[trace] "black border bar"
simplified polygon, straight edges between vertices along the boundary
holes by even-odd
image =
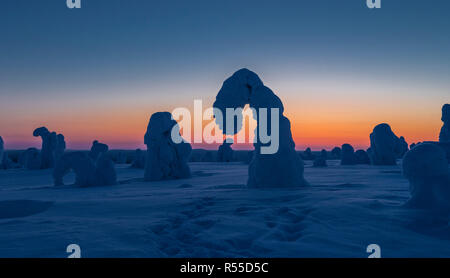
[[[358,277],[364,277],[368,275],[378,275],[383,278],[389,274],[398,273],[403,276],[409,273],[414,274],[424,271],[430,273],[447,273],[450,266],[450,259],[303,259],[261,258],[225,259],[176,258],[178,259],[0,259],[0,268],[2,272],[10,270],[17,274],[23,271],[39,274],[56,274],[62,277],[66,274],[74,274],[80,277],[89,277],[93,273],[108,274],[121,274],[125,277],[162,277],[166,275],[178,277],[188,276],[203,277],[223,277],[235,275],[268,277],[274,275],[290,275],[287,277],[313,277],[324,274],[329,275],[343,274]],[[213,272],[209,271],[213,265]]]

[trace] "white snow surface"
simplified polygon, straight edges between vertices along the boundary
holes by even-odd
[[[116,165],[118,185],[112,186],[81,188],[71,186],[53,187],[51,169],[34,171],[19,169],[0,171],[0,257],[67,257],[66,248],[69,244],[79,244],[82,257],[359,257],[367,257],[366,248],[369,244],[378,244],[381,248],[381,257],[450,257],[450,235],[449,216],[424,210],[411,209],[401,206],[410,198],[409,183],[401,174],[401,166],[375,166],[365,165],[341,166],[338,160],[328,161],[328,168],[312,168],[312,161],[305,161],[305,177],[311,185],[307,187],[288,189],[261,189],[247,188],[248,166],[242,163],[190,163],[193,177],[189,179],[152,182],[143,182],[144,170],[133,169],[126,165]],[[72,173],[65,177],[65,184],[73,183],[75,177]]]

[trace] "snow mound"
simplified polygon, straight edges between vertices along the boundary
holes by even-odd
[[[407,152],[403,160],[403,175],[409,180],[411,197],[407,204],[409,206],[423,208],[450,208],[450,178],[447,159],[445,151],[436,145],[425,143],[419,145]]]
[[[393,132],[391,128],[388,124],[384,123],[376,126],[373,131],[370,135],[370,151],[369,155],[371,159],[372,165],[396,165],[396,159],[401,152],[401,147],[400,140]]]
[[[219,159],[221,158],[218,157],[215,159],[212,151],[205,151],[205,152],[201,158],[202,163],[203,162],[207,162],[220,161]],[[219,152],[220,151],[216,152],[219,153]],[[220,150],[220,145],[219,148]]]
[[[102,153],[106,153],[109,149],[108,145],[101,143],[96,140],[95,140],[92,145],[89,153],[89,157],[95,162]]]
[[[403,158],[403,157],[409,149],[409,145],[408,144],[403,136],[402,135],[399,139],[399,150],[398,156],[399,158]]]
[[[2,163],[4,154],[4,142],[2,137],[0,135],[0,163]]]
[[[341,148],[337,147],[334,147],[331,152],[331,154],[332,158],[337,159],[341,159]]]
[[[341,155],[341,165],[353,165],[357,164],[357,159],[355,155],[354,148],[349,144],[343,144],[341,150],[342,148]]]
[[[35,148],[28,148],[26,151],[22,152],[19,158],[19,162],[25,169],[32,170],[36,170],[41,169],[41,153]]]
[[[356,164],[370,164],[370,160],[369,156],[366,151],[362,150],[357,150],[355,153],[356,160]]]
[[[327,167],[327,161],[326,163],[327,157],[327,152],[326,150],[322,150],[320,156],[316,157],[313,163],[313,167]]]
[[[169,112],[157,112],[151,116],[145,136],[144,141],[147,146],[147,153],[144,179],[147,181],[155,181],[167,179],[172,179],[187,178],[191,176],[190,170],[188,163],[192,149],[190,144],[185,142],[175,143],[172,139],[172,133],[174,132],[179,135],[179,128],[177,123]]]
[[[115,163],[120,164],[127,164],[127,155],[125,151],[120,151],[118,152],[117,153],[117,154],[115,158]]]
[[[232,162],[233,160],[233,154],[234,156],[233,150],[230,146],[234,143],[232,142],[227,142],[227,140],[226,139],[220,147],[219,145],[218,152],[218,159],[216,159],[220,162]],[[206,153],[211,153],[209,152],[208,152]]]
[[[45,127],[41,127],[33,130],[33,137],[41,137],[42,141],[42,145],[40,153],[40,169],[47,169],[55,167],[55,162],[62,156],[65,150],[66,146],[65,140],[63,135],[55,132],[51,132]],[[24,157],[21,164],[23,165],[26,158]],[[27,154],[24,154],[25,157]]]
[[[304,165],[302,160],[295,150],[295,144],[292,138],[290,122],[283,114],[284,108],[280,99],[267,87],[263,83],[257,74],[247,69],[241,69],[236,72],[224,82],[222,87],[218,93],[214,102],[215,114],[220,111],[223,116],[223,119],[227,118],[227,108],[233,109],[244,108],[247,104],[254,109],[254,116],[257,121],[257,126],[254,134],[257,135],[261,124],[259,112],[261,108],[268,109],[267,114],[269,120],[272,112],[271,108],[278,108],[278,115],[279,136],[279,142],[277,151],[272,154],[267,154],[261,153],[261,148],[266,148],[268,144],[263,144],[258,135],[254,144],[255,150],[249,166],[249,176],[247,184],[250,187],[290,187],[303,186],[308,184],[303,177]],[[227,127],[225,120],[221,120],[215,115],[217,124],[224,134],[233,135],[240,131],[242,127],[242,121],[235,120],[234,128]],[[269,133],[272,127],[270,123],[267,129]]]
[[[95,162],[88,154],[81,152],[71,152],[63,155],[58,161],[53,171],[54,186],[64,185],[63,178],[71,169],[75,174],[75,185],[81,187],[100,186],[113,185],[117,183],[116,178],[116,174],[114,164],[106,153],[101,153]]]
[[[55,152],[54,150],[55,156],[55,161],[57,161],[61,158],[64,153],[66,148],[66,144],[64,135],[60,134],[57,135],[56,145]]]
[[[112,160],[107,154],[108,153],[102,153],[99,157],[96,162],[95,177],[95,185],[102,186],[109,185],[113,185],[117,184],[117,177],[116,173],[115,166]]]
[[[312,152],[311,148],[308,147],[303,153],[303,159],[306,160],[314,160],[315,158],[314,154]]]
[[[442,108],[442,116],[441,120],[442,120],[444,124],[442,128],[441,129],[439,139],[440,142],[450,142],[450,104],[445,104]]]
[[[54,156],[54,151],[56,147],[56,134],[52,132],[52,133],[45,127],[41,127],[34,130],[33,135],[35,137],[41,137],[42,141],[41,156],[41,164],[40,168],[42,169],[46,169],[53,168],[55,159]]]
[[[8,169],[12,167],[12,162],[9,158],[7,153],[4,150],[4,142],[1,136],[0,137],[0,169],[4,169],[4,170]]]
[[[132,168],[140,169],[144,169],[145,167],[145,157],[144,152],[140,149],[136,149],[134,156],[133,161],[131,165]]]

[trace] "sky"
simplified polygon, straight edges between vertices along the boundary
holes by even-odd
[[[0,133],[8,150],[40,146],[40,139],[32,136],[33,129],[42,126],[65,135],[69,149],[87,149],[94,139],[106,143],[113,149],[127,149],[144,148],[143,139],[151,113],[171,110],[180,107],[193,108],[194,99],[202,100],[205,109],[211,106],[224,80],[239,69],[245,67],[256,72],[261,78],[284,102],[286,116],[290,119],[297,150],[310,147],[314,150],[350,143],[356,148],[368,148],[370,131],[377,124],[387,122],[398,136],[404,136],[409,143],[439,139],[441,105],[449,102],[450,82],[450,2],[445,0],[382,0],[382,9],[367,9],[366,0],[294,0],[290,1],[242,0],[168,0],[164,1],[138,0],[82,0],[82,9],[67,9],[65,0],[2,0],[0,7]]]

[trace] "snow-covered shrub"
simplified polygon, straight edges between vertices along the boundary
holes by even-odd
[[[202,162],[212,162],[217,161],[214,158],[213,151],[210,151],[206,150],[201,159]]]
[[[100,143],[96,140],[95,140],[92,145],[89,153],[89,157],[95,162],[102,153],[106,153],[109,149],[108,145],[101,143]]]
[[[177,122],[173,120],[171,114],[168,112],[157,112],[152,115],[149,122],[145,136],[144,141],[147,146],[147,153],[144,179],[147,181],[154,181],[166,179],[182,178],[186,178],[190,177],[190,169],[188,165],[189,158],[192,150],[191,145],[185,142],[177,144],[172,140],[171,134],[174,127],[178,127]]]
[[[408,144],[403,136],[402,135],[399,139],[399,145],[398,154],[398,158],[403,158],[403,157],[409,149],[409,145]]]
[[[358,150],[355,152],[356,164],[370,164],[370,160],[369,156],[366,151],[362,150]]]
[[[0,163],[3,159],[4,151],[4,142],[2,137],[0,135]]]
[[[63,155],[66,148],[66,144],[64,135],[58,133],[56,143],[56,147],[54,152],[55,156],[55,161],[58,161],[62,156]]]
[[[234,153],[233,154],[233,149],[231,148],[232,142],[227,142],[227,140],[226,139],[220,147],[219,145],[217,156],[218,156],[217,160],[220,162],[232,162]]]
[[[117,182],[117,178],[114,163],[111,159],[107,154],[108,153],[101,153],[96,162],[95,177],[95,185],[103,186],[110,185],[115,185]]]
[[[341,165],[355,165],[357,162],[356,156],[355,155],[354,148],[349,144],[343,144],[341,148]]]
[[[41,169],[41,153],[35,148],[29,148],[23,153],[24,161],[23,159],[24,164],[23,167],[29,170],[36,170]]]
[[[76,176],[75,185],[80,186],[94,186],[96,181],[95,178],[95,170],[96,170],[94,161],[85,153],[81,152],[71,152],[63,155],[58,161],[53,171],[53,175],[54,181],[55,186],[63,185],[63,177],[71,170],[73,170]]]
[[[369,155],[373,165],[396,165],[396,160],[401,152],[401,146],[399,138],[395,135],[388,124],[383,123],[376,126],[373,131],[370,135],[370,143],[371,143]]]
[[[450,142],[450,104],[445,104],[442,108],[442,116],[441,120],[442,120],[444,124],[442,128],[441,129],[439,139],[440,142]]]
[[[8,155],[4,150],[4,142],[2,137],[0,135],[0,169],[4,169],[5,170],[13,167],[13,163],[10,159]]]
[[[75,185],[82,187],[112,185],[116,184],[116,174],[113,162],[106,153],[101,153],[95,162],[88,154],[81,152],[73,152],[71,153],[66,153],[58,160],[53,172],[54,182],[55,186],[63,185],[63,178],[70,170],[74,171],[76,178]]]
[[[311,148],[307,147],[309,148],[306,148],[302,155],[302,156],[304,160],[314,160],[315,158],[314,154],[312,152]]]
[[[247,183],[249,187],[290,187],[303,186],[308,184],[303,178],[304,168],[304,164],[300,157],[295,150],[295,144],[292,138],[290,122],[283,114],[284,108],[280,99],[267,87],[263,83],[257,74],[247,69],[241,69],[233,74],[231,77],[224,81],[223,85],[216,97],[213,107],[219,110],[226,120],[226,113],[227,108],[235,109],[240,108],[244,108],[247,104],[254,109],[253,115],[257,123],[256,131],[258,131],[261,125],[260,116],[260,108],[264,108],[268,110],[266,115],[270,120],[272,111],[271,108],[278,108],[278,115],[279,137],[279,142],[277,151],[272,154],[261,152],[262,148],[266,149],[271,143],[266,144],[261,142],[259,136],[256,136],[254,146],[255,148],[253,156],[249,166],[249,178]],[[233,135],[239,132],[242,128],[242,121],[235,121],[234,129],[227,128],[225,120],[220,120],[216,116],[216,122],[224,134]],[[269,133],[272,127],[270,123],[267,129]]]
[[[316,157],[313,163],[313,167],[327,167],[327,159],[328,155],[326,150],[322,150],[320,156]]]
[[[405,154],[403,161],[403,175],[409,180],[410,186],[411,197],[407,204],[408,206],[420,208],[427,208],[450,209],[450,178],[448,164],[445,151],[437,145],[425,143],[416,146]]]
[[[331,152],[331,155],[333,159],[341,159],[341,148],[337,147],[334,147]]]
[[[135,154],[134,152],[134,157],[131,166],[132,168],[143,169],[145,168],[145,156],[144,152],[140,149],[136,149]]]
[[[7,167],[4,167],[3,162],[5,154],[4,149],[4,142],[2,137],[0,135],[0,169],[3,169]]]
[[[56,133],[52,133],[45,127],[42,127],[35,129],[33,133],[33,136],[37,137],[41,137],[42,141],[41,156],[41,164],[40,168],[43,169],[53,168],[54,166],[55,156],[54,158],[54,153],[56,146]]]

